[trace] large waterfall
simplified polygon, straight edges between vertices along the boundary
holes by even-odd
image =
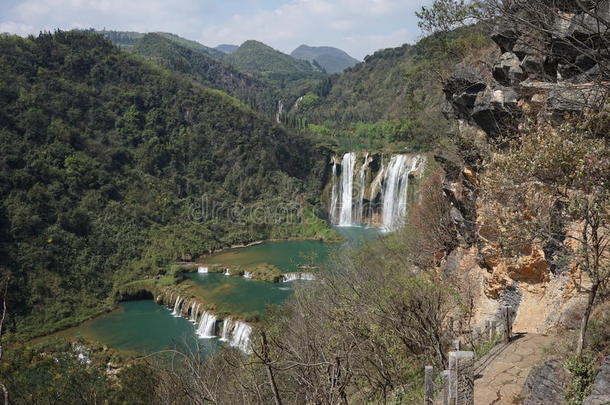
[[[233,324],[231,318],[225,318],[223,321],[223,327],[221,336],[220,340],[224,342],[228,342],[230,339],[230,334],[232,330]]]
[[[329,216],[332,224],[340,226],[350,226],[369,225],[380,226],[385,232],[394,231],[404,224],[408,205],[408,190],[410,179],[410,174],[417,170],[423,159],[419,156],[400,154],[387,157],[377,155],[377,163],[373,164],[376,157],[367,153],[350,152],[343,155],[340,161],[341,171],[338,170],[339,157],[333,157],[332,162],[331,195]]]
[[[352,200],[353,186],[354,168],[357,154],[354,152],[344,154],[342,161],[342,172],[341,177],[342,181],[341,188],[342,188],[341,195],[339,226],[352,226],[353,224],[352,212],[353,212]]]
[[[407,194],[409,182],[409,174],[416,169],[419,159],[417,156],[413,157],[409,157],[405,155],[396,155],[391,158],[385,177],[382,193],[382,227],[384,231],[394,231],[404,224],[404,220],[407,209]]]
[[[200,338],[209,339],[215,337],[216,321],[217,319],[215,315],[207,311],[202,314],[199,325],[196,332]]]

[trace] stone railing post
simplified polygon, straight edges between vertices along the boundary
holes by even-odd
[[[449,387],[450,391],[449,405],[474,405],[474,352],[470,351],[454,351],[449,353],[449,378],[450,382]]]
[[[426,366],[425,369],[424,384],[425,382],[425,400],[424,405],[432,405],[433,403],[434,386],[433,377],[433,366]]]
[[[443,390],[442,393],[443,398],[442,403],[444,405],[449,405],[449,400],[450,386],[449,388],[450,381],[449,377],[450,373],[449,370],[444,370],[442,373]]]
[[[478,326],[474,326],[472,332],[472,338],[473,344],[477,344],[481,337],[481,328]]]

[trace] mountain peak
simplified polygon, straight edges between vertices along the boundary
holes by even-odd
[[[346,69],[355,65],[360,62],[358,60],[352,57],[344,51],[335,47],[325,46],[321,46],[315,47],[304,44],[294,50],[291,54],[295,58],[308,61],[311,63],[316,62],[329,73],[340,73]]]

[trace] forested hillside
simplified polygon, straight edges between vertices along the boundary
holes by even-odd
[[[429,149],[436,138],[446,131],[449,122],[442,113],[444,98],[441,84],[443,76],[453,66],[477,49],[489,46],[491,41],[482,34],[481,28],[471,28],[457,30],[444,38],[432,37],[424,38],[414,45],[405,44],[401,47],[381,50],[365,58],[364,62],[345,70],[344,74],[331,76],[313,91],[305,96],[294,113],[308,122],[312,130],[338,139],[347,148],[382,148],[392,144],[394,148]]]
[[[235,243],[307,232],[299,224],[267,226],[252,218],[228,220],[226,212],[202,218],[202,197],[207,197],[209,204],[223,203],[225,207],[239,201],[246,210],[259,202],[269,207],[304,198],[306,181],[319,160],[309,140],[294,136],[271,123],[239,101],[217,91],[204,88],[125,53],[100,36],[81,32],[59,32],[26,39],[7,35],[0,37],[0,141],[3,145],[0,155],[0,267],[10,276],[9,331],[36,334],[63,326],[98,312],[114,287],[131,279],[161,275],[165,264]],[[315,181],[306,183],[315,188]]]
[[[161,66],[173,71],[185,74],[197,81],[207,86],[218,89],[238,98],[246,103],[254,106],[262,111],[273,113],[276,106],[275,97],[270,86],[251,76],[240,72],[234,68],[205,54],[179,44],[167,38],[161,34],[146,34],[134,44],[132,51],[149,59]]]

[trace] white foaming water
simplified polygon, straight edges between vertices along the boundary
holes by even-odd
[[[198,303],[194,303],[191,309],[190,321],[196,324],[198,312],[200,304]]]
[[[221,336],[220,340],[224,342],[228,342],[230,340],[230,336],[232,329],[233,325],[233,321],[229,318],[225,318],[223,321],[223,327]]]
[[[339,183],[337,177],[337,163],[335,158],[331,161],[333,162],[332,173],[332,190],[331,195],[330,218],[332,224],[338,223],[337,222],[338,213],[337,213],[339,197]]]
[[[245,271],[243,275],[243,277],[247,279],[251,279],[252,277],[252,273],[247,271]]]
[[[309,273],[284,273],[281,280],[283,283],[292,282],[298,280],[302,280],[311,281],[315,280],[315,276],[313,274]]]
[[[202,315],[199,325],[196,332],[199,337],[205,339],[210,339],[215,337],[216,316],[213,314],[206,311]]]
[[[223,273],[223,275],[228,276],[230,276],[230,272],[228,268],[226,268]]]
[[[382,229],[386,232],[394,231],[404,224],[404,220],[407,209],[407,202],[409,179],[409,174],[416,169],[420,158],[417,156],[411,158],[406,155],[396,155],[392,157],[388,166],[382,191]]]
[[[201,266],[199,267],[198,268],[198,273],[200,273],[204,274],[209,272],[209,271],[208,267],[205,267]]]
[[[356,202],[355,207],[354,218],[352,222],[359,225],[363,223],[363,207],[366,184],[365,186],[366,172],[370,163],[369,157],[369,153],[366,153],[363,164],[360,170],[359,180],[358,187],[358,198]]]
[[[251,326],[243,322],[237,321],[234,328],[230,342],[230,346],[236,347],[246,353],[251,353],[250,344],[250,337],[252,330]]]
[[[180,307],[184,299],[183,297],[178,296],[175,302],[174,307],[172,313],[172,315],[176,317],[180,317]]]
[[[352,203],[352,193],[353,187],[354,167],[357,154],[354,152],[344,154],[342,161],[342,171],[341,175],[342,183],[341,202],[340,211],[339,226],[353,226],[352,217],[353,208]]]

